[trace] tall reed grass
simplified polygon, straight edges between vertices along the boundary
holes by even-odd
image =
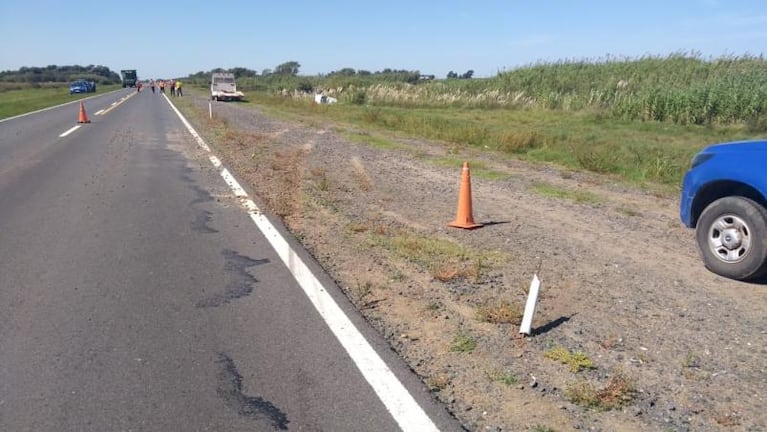
[[[584,110],[615,119],[670,122],[682,125],[700,125],[746,123],[755,131],[767,131],[767,62],[764,58],[746,55],[706,59],[694,53],[676,53],[665,57],[613,58],[590,60],[569,60],[531,65],[500,73],[492,78],[463,80],[453,79],[417,83],[393,82],[372,77],[256,77],[245,81],[245,86],[255,90],[282,91],[298,89],[326,93],[348,103],[413,108],[541,109],[577,112]]]

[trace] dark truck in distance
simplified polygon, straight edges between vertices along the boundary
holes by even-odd
[[[680,218],[686,227],[695,228],[698,247],[705,266],[714,273],[737,280],[752,280],[767,275],[767,139],[716,144],[705,148],[695,155],[683,181],[680,204]]]
[[[135,87],[137,84],[137,75],[136,70],[121,70],[122,82],[122,88],[131,87]]]

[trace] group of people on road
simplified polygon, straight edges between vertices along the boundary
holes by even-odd
[[[149,85],[153,94],[157,93],[156,92],[156,88],[159,88],[159,92],[164,94],[166,86],[170,89],[170,96],[183,96],[182,85],[182,81],[172,79],[166,82],[165,80],[158,80],[156,83],[154,79],[150,79]],[[137,92],[140,92],[143,86],[143,82],[138,82],[136,85]]]

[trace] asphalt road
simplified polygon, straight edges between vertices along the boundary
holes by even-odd
[[[84,100],[89,122],[72,131],[79,117],[76,103],[0,122],[0,431],[373,431],[424,430],[401,406],[381,402],[399,398],[386,379],[377,387],[363,371],[372,369],[344,347],[275,251],[163,96],[124,90]],[[436,430],[461,430],[457,423],[357,313],[311,259],[288,238],[288,242],[367,341],[416,403]]]

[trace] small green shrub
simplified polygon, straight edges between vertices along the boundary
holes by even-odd
[[[592,369],[596,368],[592,360],[590,360],[583,352],[571,352],[563,347],[556,347],[544,353],[544,357],[566,364],[570,367],[571,372],[576,373],[584,369]]]
[[[505,371],[493,370],[486,373],[487,377],[492,381],[501,383],[508,386],[513,385],[518,383],[519,379],[514,373],[509,371]]]
[[[450,347],[450,352],[461,352],[465,353],[473,351],[476,348],[477,344],[476,340],[472,337],[462,333],[458,333],[460,334],[456,335]]]

